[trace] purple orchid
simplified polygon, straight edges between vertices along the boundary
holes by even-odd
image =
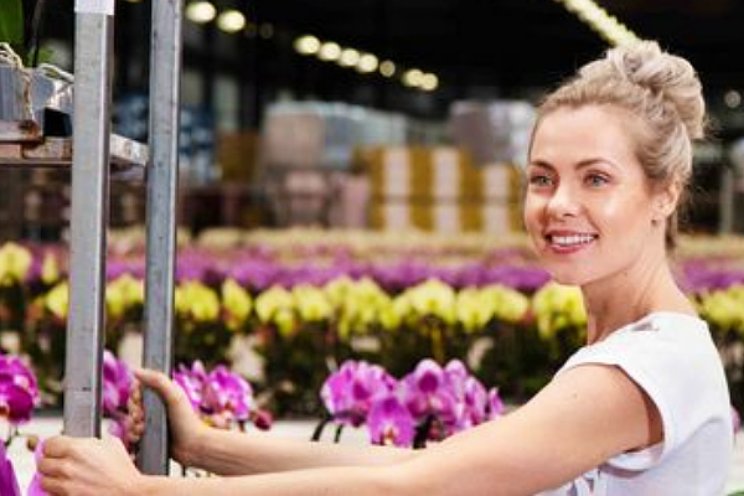
[[[26,496],[48,496],[48,493],[42,489],[41,484],[41,480],[38,472],[36,472],[33,477],[29,485]],[[35,461],[37,467],[42,457],[44,441],[39,441],[34,451],[34,455]],[[0,494],[6,494],[1,492],[0,492]]]
[[[126,411],[132,385],[133,376],[131,371],[127,364],[119,360],[109,351],[105,349],[103,359],[103,409],[104,415],[113,416]]]
[[[117,359],[110,351],[105,349],[103,359],[103,370],[102,393],[103,413],[105,417],[110,418],[114,422],[110,425],[109,433],[119,438],[128,446],[128,441],[126,435],[127,428],[126,424],[128,416],[128,403],[131,392],[133,380],[132,372],[126,363]]]
[[[434,361],[430,359],[423,359],[412,372],[401,380],[401,392],[407,407],[413,416],[419,421],[425,420],[427,416],[432,415],[447,423],[454,423],[458,415],[456,397],[450,386],[446,372]]]
[[[382,445],[392,445],[402,447],[411,447],[414,439],[415,431],[415,420],[408,410],[393,393],[388,393],[378,397],[369,411],[367,423],[371,443]]]
[[[376,396],[392,392],[396,386],[396,380],[385,371],[382,367],[365,362],[348,360],[344,362],[339,370],[328,377],[321,389],[321,398],[328,411],[337,422],[358,427],[365,422]]]
[[[0,355],[0,416],[6,417],[11,424],[20,424],[30,420],[32,411],[39,401],[39,393],[36,379],[30,368],[26,366],[20,358],[8,355]]]
[[[487,391],[480,381],[470,374],[462,360],[452,360],[443,368],[430,358],[420,361],[413,371],[398,382],[381,367],[364,362],[346,361],[339,370],[328,377],[321,390],[321,398],[334,421],[357,427],[366,423],[372,443],[381,444],[394,444],[398,446],[422,446],[426,440],[440,440],[454,433],[474,426],[498,416],[503,412],[503,405],[496,389]]]
[[[258,427],[262,429],[268,429],[271,425],[271,416],[266,412],[255,410],[253,403],[253,393],[252,388],[246,380],[223,365],[218,366],[208,373],[200,361],[195,361],[190,368],[183,365],[179,365],[178,371],[173,374],[174,381],[183,389],[190,401],[193,409],[198,412],[204,420],[219,428],[228,428],[236,421],[240,424],[250,420]]]
[[[173,372],[173,379],[184,391],[192,406],[195,411],[199,411],[203,400],[202,393],[204,381],[206,380],[206,373],[201,362],[198,360],[193,363],[191,369],[182,364],[179,365],[177,372]]]
[[[0,495],[5,496],[21,496],[21,493],[13,466],[7,455],[6,449],[4,444],[0,442]]]
[[[204,384],[202,409],[212,413],[219,412],[229,412],[230,418],[240,421],[248,420],[252,407],[252,400],[253,392],[249,383],[239,375],[231,372],[223,365],[219,365],[209,374]]]
[[[499,393],[499,389],[494,387],[488,391],[488,413],[487,415],[489,420],[494,419],[503,415],[505,410],[505,407]]]

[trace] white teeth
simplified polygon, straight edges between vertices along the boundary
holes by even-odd
[[[562,246],[572,246],[585,244],[589,243],[596,238],[592,235],[581,234],[579,235],[560,236],[552,235],[551,238],[552,243]]]

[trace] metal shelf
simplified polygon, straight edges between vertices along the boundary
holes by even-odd
[[[37,137],[20,140],[21,134],[7,128],[11,127],[0,125],[0,167],[35,168],[66,168],[72,166],[73,153],[73,139],[69,137]],[[117,175],[124,174],[135,176],[143,176],[145,168],[149,159],[149,150],[147,145],[138,142],[112,133],[109,140],[111,171]],[[137,174],[133,169],[139,169],[142,174]]]

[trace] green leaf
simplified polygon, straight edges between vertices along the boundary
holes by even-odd
[[[0,42],[7,42],[15,44],[23,44],[24,32],[24,21],[22,5],[22,0],[2,0],[0,8]]]

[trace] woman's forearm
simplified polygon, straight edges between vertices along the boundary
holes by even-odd
[[[219,475],[247,475],[334,466],[368,466],[393,464],[412,459],[418,455],[417,451],[392,447],[370,446],[357,446],[289,440],[266,434],[255,433],[242,434],[214,429],[203,437],[189,458],[193,465]]]
[[[295,471],[290,474],[268,474],[252,476],[199,478],[176,478],[144,476],[135,489],[138,496],[180,496],[184,495],[205,496],[241,496],[250,495],[273,496],[347,496],[351,494],[355,496],[400,495],[408,492],[400,490],[394,477],[387,473],[386,467],[365,468],[361,467],[338,467]]]

